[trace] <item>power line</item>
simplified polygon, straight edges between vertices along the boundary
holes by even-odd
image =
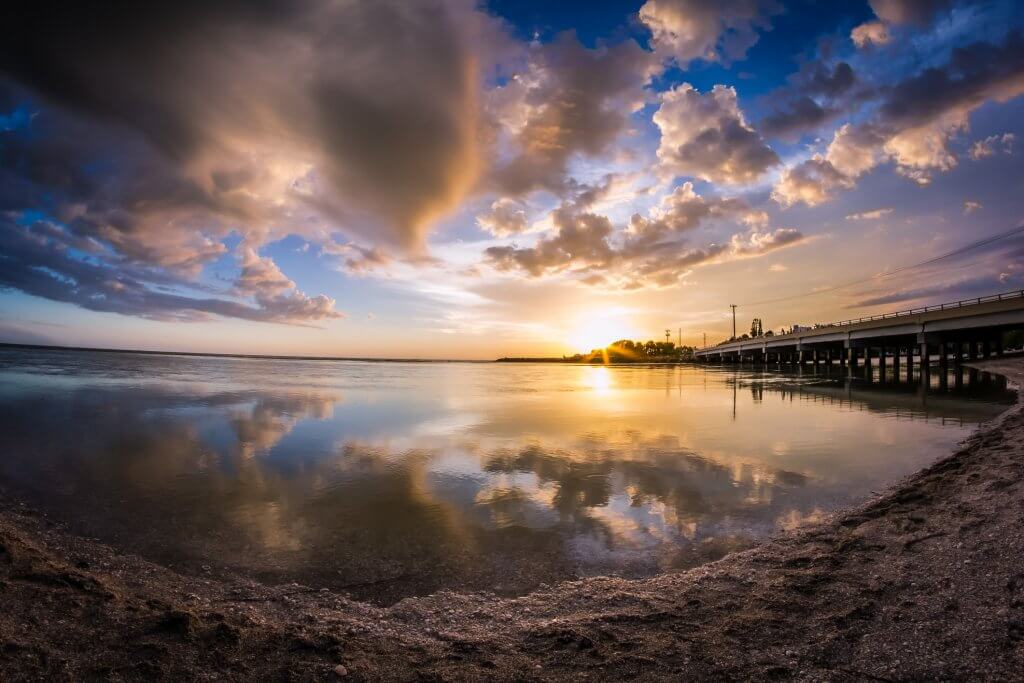
[[[1024,223],[1011,230],[974,242],[921,262],[899,267],[895,269],[831,287],[810,292],[765,300],[740,304],[740,306],[756,306],[782,302],[800,298],[813,296],[836,291],[875,280],[889,277],[913,269],[933,264],[940,261],[1001,240],[1019,233],[1024,233]]]

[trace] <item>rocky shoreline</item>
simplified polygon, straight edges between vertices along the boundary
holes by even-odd
[[[775,538],[755,548],[685,572],[642,580],[597,578],[554,585],[516,599],[443,592],[382,608],[293,584],[272,587],[245,580],[225,581],[183,575],[65,531],[60,525],[0,494],[0,676],[5,680],[157,679],[308,680],[609,680],[711,679],[882,680],[953,679],[1020,680],[1024,657],[1024,409],[1020,403],[982,427],[950,455],[854,509],[840,512],[827,522]],[[1024,359],[1006,359],[976,364],[1024,386]]]

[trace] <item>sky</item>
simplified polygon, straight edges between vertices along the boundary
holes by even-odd
[[[1013,0],[976,2],[949,0],[652,0],[614,3],[441,0],[218,0],[171,3],[14,3],[0,29],[0,341],[195,352],[471,359],[570,354],[624,338],[713,343],[731,335],[733,303],[740,333],[759,317],[766,331],[1024,289],[1024,217],[1024,7]],[[934,264],[905,268],[953,252]]]

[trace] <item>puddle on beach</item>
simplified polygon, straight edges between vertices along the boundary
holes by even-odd
[[[922,383],[917,375],[847,377],[844,371],[806,368],[799,374],[710,367],[596,367],[553,364],[441,363],[380,363],[250,359],[0,349],[0,485],[11,494],[68,523],[73,530],[188,572],[234,572],[271,582],[293,581],[347,592],[382,604],[443,589],[518,594],[566,578],[604,574],[639,577],[694,566],[857,502],[948,452],[980,422],[995,416],[1016,399],[1002,378],[964,369]]]

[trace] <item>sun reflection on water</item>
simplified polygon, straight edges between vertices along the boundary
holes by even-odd
[[[582,381],[584,386],[591,390],[592,393],[602,396],[607,396],[611,394],[615,388],[614,384],[613,373],[609,368],[602,366],[593,367],[591,366],[585,368],[584,376]]]

